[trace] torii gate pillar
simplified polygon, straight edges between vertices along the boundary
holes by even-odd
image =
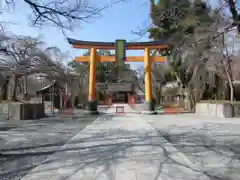
[[[145,106],[147,107],[143,108],[147,110],[142,112],[143,113],[149,114],[153,114],[155,113],[155,109],[154,104],[152,100],[152,91],[151,74],[151,67],[150,52],[149,48],[145,48],[144,53],[144,61],[145,77]]]
[[[90,53],[90,59],[89,66],[90,64],[89,71],[90,71],[89,76],[89,87],[88,104],[88,110],[89,114],[98,114],[97,106],[96,91],[96,48],[91,48]]]

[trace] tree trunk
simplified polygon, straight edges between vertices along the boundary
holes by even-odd
[[[27,76],[24,76],[24,94],[28,94],[27,83],[28,83],[27,80]]]
[[[8,98],[6,98],[10,101],[15,101],[17,100],[16,96],[17,86],[17,79],[16,74],[12,74],[10,80],[10,82],[8,84]]]
[[[0,93],[0,101],[5,100],[7,100],[8,93],[9,79],[8,78],[6,79],[5,80],[1,88]]]
[[[230,101],[234,101],[234,89],[232,81],[229,82],[230,92]]]
[[[4,87],[1,87],[0,94],[0,102],[4,100],[4,94],[5,90]]]
[[[191,91],[189,95],[190,95],[190,110],[191,112],[195,112],[195,110],[196,102],[194,98],[194,95]]]
[[[229,66],[230,65],[225,62],[224,64],[224,68],[226,73],[227,78],[230,90],[230,101],[234,101],[234,89],[233,85],[232,78],[229,71],[230,70]]]
[[[185,90],[185,98],[187,98],[186,101],[186,107],[187,105],[186,109],[191,112],[194,112],[195,111],[195,107],[196,103],[194,94],[190,88],[185,88],[186,92]]]

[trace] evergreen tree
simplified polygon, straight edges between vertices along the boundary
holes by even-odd
[[[163,38],[175,37],[179,38],[189,34],[193,34],[195,29],[199,24],[199,23],[204,21],[208,23],[210,19],[209,12],[210,8],[208,7],[206,3],[201,0],[196,0],[192,3],[188,0],[159,0],[158,3],[154,4],[154,0],[150,0],[151,6],[151,16],[152,22],[154,26],[148,30],[150,34],[150,38],[155,40],[159,40]]]
[[[215,41],[208,41],[210,33],[216,34],[219,27],[213,28],[216,23],[216,18],[219,14],[211,10],[209,6],[202,0],[197,0],[193,1],[187,0],[160,0],[154,4],[154,0],[150,0],[151,6],[151,17],[153,26],[148,30],[151,39],[156,40],[168,39],[171,44],[173,44],[172,55],[168,57],[166,72],[165,71],[166,80],[177,80],[182,88],[188,87],[189,90],[199,88],[199,86],[205,86],[206,83],[211,83],[208,77],[208,67],[207,58],[204,57],[211,49],[214,45]],[[198,43],[200,39],[204,39],[204,43]],[[159,55],[164,55],[160,50],[159,51]]]

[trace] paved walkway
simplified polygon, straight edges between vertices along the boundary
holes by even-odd
[[[199,116],[192,114],[183,114],[179,115],[161,115],[145,116],[145,118],[149,124],[157,130],[163,136],[169,141],[180,151],[208,176],[215,180],[239,180],[240,174],[240,130],[240,118],[220,118]]]
[[[158,134],[141,116],[136,114],[116,115],[112,115],[113,109],[109,109],[106,115],[101,116],[99,119],[80,132],[57,152],[51,156],[42,164],[34,169],[28,174],[21,179],[24,180],[108,180],[184,180],[204,180],[209,179],[204,175],[182,154],[176,149],[165,139]],[[125,105],[125,112],[130,112],[133,110],[127,105]]]

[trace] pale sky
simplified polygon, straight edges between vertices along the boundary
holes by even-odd
[[[128,41],[136,40],[137,37],[132,34],[131,30],[137,30],[138,27],[146,27],[149,23],[149,9],[148,0],[132,0],[127,3],[121,3],[114,6],[108,9],[104,10],[101,17],[95,20],[95,22],[87,24],[88,23],[83,23],[72,32],[67,32],[67,36],[73,38],[81,40],[98,41],[115,41],[115,39],[125,39]],[[29,12],[26,10],[29,10],[24,3],[20,0],[16,0],[16,4],[15,8],[9,10],[4,10],[0,17],[0,21],[11,22],[15,24],[7,24],[6,30],[18,35],[37,36],[41,36],[44,41],[49,46],[56,46],[60,48],[63,52],[67,51],[72,58],[80,55],[81,51],[72,49],[70,45],[67,43],[66,39],[60,30],[56,28],[46,26],[41,28],[33,28],[29,26],[29,22],[28,17]],[[140,55],[144,52],[128,52],[128,54]],[[101,3],[107,4],[112,0],[101,0]],[[148,37],[146,36],[139,40],[142,41],[148,41]],[[134,67],[139,66],[139,63],[135,63]],[[217,0],[210,0],[215,4]]]
[[[122,3],[115,5],[111,8],[104,10],[100,18],[96,19],[94,23],[83,23],[72,32],[67,32],[67,36],[73,38],[81,40],[98,41],[113,41],[120,38],[125,39],[128,41],[136,39],[136,37],[130,32],[135,29],[139,26],[143,26],[148,24],[148,17],[149,9],[147,4],[148,0],[133,0],[127,3]],[[7,30],[12,32],[15,34],[20,35],[41,36],[46,43],[50,46],[55,46],[59,47],[63,52],[68,51],[72,57],[82,54],[79,50],[73,50],[67,42],[65,37],[59,29],[51,27],[35,28],[31,28],[29,25],[28,13],[25,4],[21,0],[17,0],[17,5],[16,3],[15,9],[9,10],[4,11],[1,17],[1,21],[11,22],[15,24],[7,24]],[[101,1],[109,4],[110,0],[101,0]],[[143,38],[142,41],[148,38]]]

